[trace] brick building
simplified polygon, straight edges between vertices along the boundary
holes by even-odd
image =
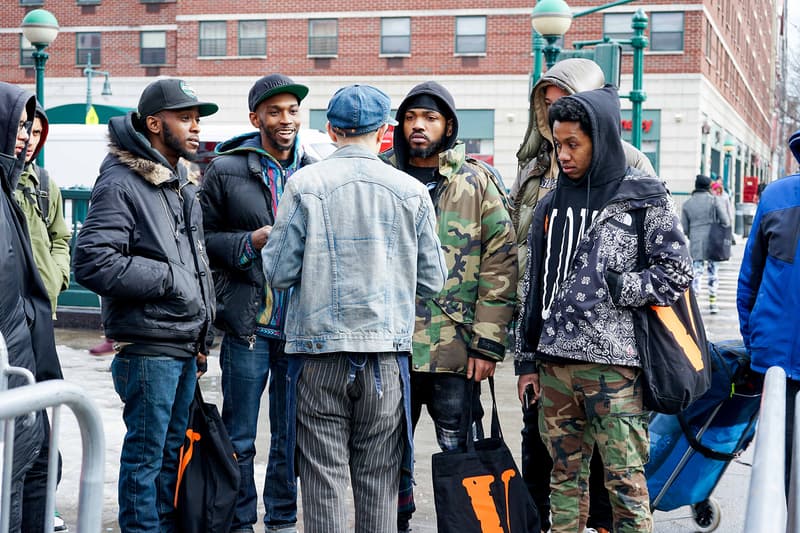
[[[189,80],[202,98],[218,102],[222,110],[207,123],[247,125],[246,94],[253,80],[264,73],[281,71],[312,88],[301,110],[305,126],[324,128],[324,110],[331,94],[342,85],[358,82],[375,84],[385,90],[397,106],[412,85],[435,78],[451,90],[459,107],[460,133],[471,152],[491,156],[510,186],[516,171],[515,155],[527,126],[529,77],[532,66],[530,14],[535,0],[438,0],[425,5],[407,0],[309,0],[304,2],[223,0],[9,0],[0,27],[0,59],[3,80],[33,86],[32,49],[22,36],[18,26],[28,9],[45,8],[58,18],[61,33],[47,51],[45,100],[47,108],[87,101],[87,80],[82,73],[90,53],[93,67],[111,72],[113,96],[100,95],[101,77],[91,85],[93,103],[134,107],[141,89],[156,76],[176,76]],[[628,36],[632,12],[641,7],[649,17],[649,45],[645,53],[643,149],[676,194],[690,193],[696,172],[723,174],[725,140],[731,148],[730,185],[740,200],[744,176],[768,177],[770,170],[776,54],[781,35],[782,2],[775,0],[641,0],[575,19],[563,42],[568,49],[573,41]],[[631,55],[623,55],[622,94],[630,90]],[[575,13],[605,3],[598,0],[573,0],[568,2]],[[630,129],[630,112],[624,111],[623,130]]]

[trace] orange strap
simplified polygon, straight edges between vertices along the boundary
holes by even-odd
[[[178,496],[184,472],[191,460],[193,455],[193,450],[194,442],[201,440],[201,435],[190,428],[186,430],[186,436],[189,441],[188,450],[185,445],[181,446],[179,458],[179,465],[174,501],[174,507],[178,508]]]

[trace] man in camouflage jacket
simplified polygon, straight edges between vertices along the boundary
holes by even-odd
[[[493,375],[496,363],[504,358],[507,342],[507,328],[514,312],[517,277],[517,254],[515,236],[503,188],[487,166],[466,156],[464,143],[457,142],[458,124],[453,97],[437,82],[425,82],[413,88],[398,108],[393,149],[383,155],[389,162],[427,185],[437,212],[437,231],[445,254],[448,276],[443,290],[433,298],[417,299],[411,380],[412,425],[416,426],[424,403],[433,420],[441,450],[451,450],[466,442],[467,434],[461,430],[463,416],[470,412],[466,407],[472,403],[476,420],[481,416],[479,397],[481,387],[472,385]],[[405,532],[414,507],[410,483],[401,483],[398,529]]]

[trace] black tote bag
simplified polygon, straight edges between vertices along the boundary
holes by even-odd
[[[706,247],[706,255],[708,260],[715,261],[726,261],[730,259],[731,255],[731,248],[733,240],[732,229],[730,225],[723,225],[717,215],[716,205],[717,199],[715,199],[712,209],[712,222],[709,228],[709,232]]]
[[[235,454],[217,408],[214,404],[204,402],[198,382],[190,409],[186,437],[180,452],[179,470],[174,503],[177,511],[178,531],[185,533],[228,533],[232,522],[239,488],[240,473]]]
[[[503,439],[497,413],[493,378],[489,377],[492,400],[491,436],[475,441],[468,434],[466,450],[452,450],[434,454],[432,458],[432,473],[438,533],[540,533],[540,521],[536,506],[530,496],[511,453]],[[471,407],[461,430],[467,432],[472,419]]]
[[[711,383],[711,365],[704,325],[694,293],[689,286],[679,299],[670,306],[646,306],[633,310],[634,332],[641,363],[643,400],[646,409],[665,414],[678,414],[707,391]],[[644,240],[644,211],[638,210],[635,214],[638,231],[638,249],[637,266],[641,270],[647,267]]]

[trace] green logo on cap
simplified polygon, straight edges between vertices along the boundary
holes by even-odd
[[[193,88],[187,85],[184,81],[180,81],[179,86],[182,91],[188,96],[193,99],[197,99],[196,93]]]

